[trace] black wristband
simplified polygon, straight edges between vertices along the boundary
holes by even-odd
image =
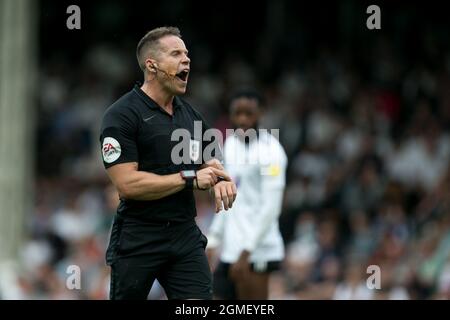
[[[184,170],[180,171],[180,173],[181,177],[185,180],[185,188],[189,190],[193,190],[193,180],[196,179],[196,171],[194,170]]]
[[[195,179],[185,179],[185,188],[189,190],[193,190],[193,180]]]

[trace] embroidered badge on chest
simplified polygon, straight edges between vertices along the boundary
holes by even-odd
[[[200,153],[200,142],[195,140],[190,139],[190,148],[189,146],[190,153],[190,157],[191,161],[195,162],[199,159]]]

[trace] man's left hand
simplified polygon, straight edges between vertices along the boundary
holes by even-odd
[[[215,210],[217,214],[222,208],[222,202],[223,204],[223,210],[227,210],[232,207],[234,201],[235,201],[237,194],[237,189],[235,183],[232,181],[220,181],[214,185],[213,189],[215,198],[216,207]]]

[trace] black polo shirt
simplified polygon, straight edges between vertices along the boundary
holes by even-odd
[[[207,159],[202,159],[202,152],[211,141],[202,141],[203,134],[209,127],[201,115],[185,101],[178,97],[173,98],[173,116],[163,109],[136,85],[132,90],[120,98],[105,111],[101,126],[100,141],[104,166],[108,168],[117,164],[129,162],[138,162],[138,171],[146,171],[161,175],[167,175],[190,169],[198,169]],[[182,222],[197,216],[193,191],[186,188],[176,193],[160,199],[149,201],[142,201],[121,199],[118,209],[118,214],[124,217],[135,217],[146,221],[163,222]],[[189,141],[190,163],[175,164],[172,160],[172,150],[181,141],[172,141],[171,137],[174,130],[181,128],[188,130],[193,141]],[[202,126],[202,135],[194,136],[194,121],[200,121]],[[181,149],[180,156],[185,156],[184,149]],[[194,149],[201,146],[199,150]],[[200,155],[200,160],[196,157]]]

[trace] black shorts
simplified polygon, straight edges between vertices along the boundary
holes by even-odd
[[[193,220],[181,223],[150,223],[122,218],[116,215],[114,222],[109,246],[107,252],[107,264],[111,266],[110,300],[123,299],[146,299],[156,278],[164,289],[168,299],[212,299],[212,278],[205,252],[207,240]]]
[[[220,261],[214,273],[214,294],[217,298],[227,300],[237,300],[237,295],[235,286],[234,281],[230,278],[229,273],[230,268],[231,264]],[[269,262],[260,263],[256,264],[251,262],[250,267],[252,272],[261,273],[270,273],[279,270],[281,265],[281,261],[267,261]]]

